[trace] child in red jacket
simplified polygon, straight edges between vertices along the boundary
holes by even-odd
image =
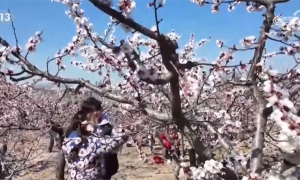
[[[169,134],[171,142],[173,143],[174,147],[173,151],[174,150],[177,157],[178,158],[179,158],[181,154],[179,148],[180,144],[180,140],[178,134],[179,133],[175,130],[171,130]]]
[[[159,138],[160,138],[164,145],[165,154],[165,158],[169,160],[171,160],[172,152],[172,145],[170,141],[168,140],[164,134],[161,134]]]

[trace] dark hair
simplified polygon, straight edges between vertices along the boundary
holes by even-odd
[[[90,97],[86,99],[82,104],[82,106],[87,105],[95,107],[96,110],[99,111],[97,110],[102,110],[102,102],[99,100],[93,97]]]
[[[83,144],[87,143],[87,137],[90,135],[82,125],[82,122],[88,119],[88,115],[93,112],[101,110],[101,101],[100,101],[95,98],[87,98],[81,105],[81,107],[79,111],[75,114],[71,120],[71,121],[70,125],[66,131],[65,137],[68,137],[71,133],[75,131],[77,132],[79,137],[82,139],[81,143],[80,143],[71,150],[71,151],[73,154],[70,158],[69,160],[71,161],[78,157],[78,153],[81,148]]]
[[[74,116],[71,121],[71,123],[69,127],[66,132],[66,137],[67,137],[74,131],[76,131],[80,134],[85,133],[84,129],[81,128],[81,123],[87,119],[88,114],[89,114],[94,111],[98,111],[102,110],[102,102],[97,99],[93,97],[90,97],[88,98],[82,102],[81,107],[81,108]]]

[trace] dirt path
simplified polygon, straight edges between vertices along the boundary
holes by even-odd
[[[124,147],[122,155],[119,155],[119,162],[120,166],[119,171],[113,178],[113,180],[167,180],[174,179],[173,171],[170,165],[144,164],[142,160],[138,157],[138,153],[134,147]],[[39,179],[48,180],[55,180],[55,166],[58,154],[58,152],[49,153],[41,151],[37,157],[32,161],[33,167],[25,174],[17,178],[12,178],[15,180],[41,180]],[[160,155],[160,148],[156,147],[155,153]]]
[[[172,169],[169,165],[159,165],[155,164],[151,165],[147,164],[144,164],[142,160],[138,158],[138,154],[135,148],[124,148],[123,155],[120,155],[119,158],[120,167],[119,172],[114,178],[117,180],[143,180],[169,180],[174,179],[174,177]],[[159,151],[161,150],[157,150],[155,151]]]

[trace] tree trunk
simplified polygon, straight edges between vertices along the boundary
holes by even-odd
[[[63,153],[60,153],[59,156],[57,168],[57,175],[56,173],[57,180],[64,180],[64,171],[66,162],[64,157]]]
[[[54,132],[49,131],[50,139],[49,146],[48,147],[48,151],[50,154],[53,150],[54,143],[55,141],[55,137],[52,136],[54,136]]]
[[[2,177],[5,177],[5,174],[8,172],[6,172],[7,170],[3,162],[1,161],[3,161],[5,156],[7,152],[7,144],[2,144],[4,145],[0,145],[0,178],[1,178],[5,179]]]
[[[186,155],[184,143],[184,137],[182,133],[181,134],[181,147],[182,157],[185,157]]]
[[[4,144],[0,146],[0,156],[4,156],[6,154],[7,150],[7,144]]]
[[[194,149],[192,148],[190,149],[189,150],[189,154],[190,166],[192,166],[197,167],[196,160],[196,154]]]

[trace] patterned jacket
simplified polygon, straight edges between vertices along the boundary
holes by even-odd
[[[77,157],[73,158],[75,154],[71,151],[83,140],[78,136],[77,132],[72,132],[69,137],[64,139],[62,150],[65,156],[68,168],[68,180],[98,180],[101,176],[101,159],[102,155],[115,151],[124,144],[128,140],[128,136],[122,135],[124,136],[113,137],[111,136],[99,137],[95,135],[92,135],[87,138],[88,143],[84,143],[80,149]]]

